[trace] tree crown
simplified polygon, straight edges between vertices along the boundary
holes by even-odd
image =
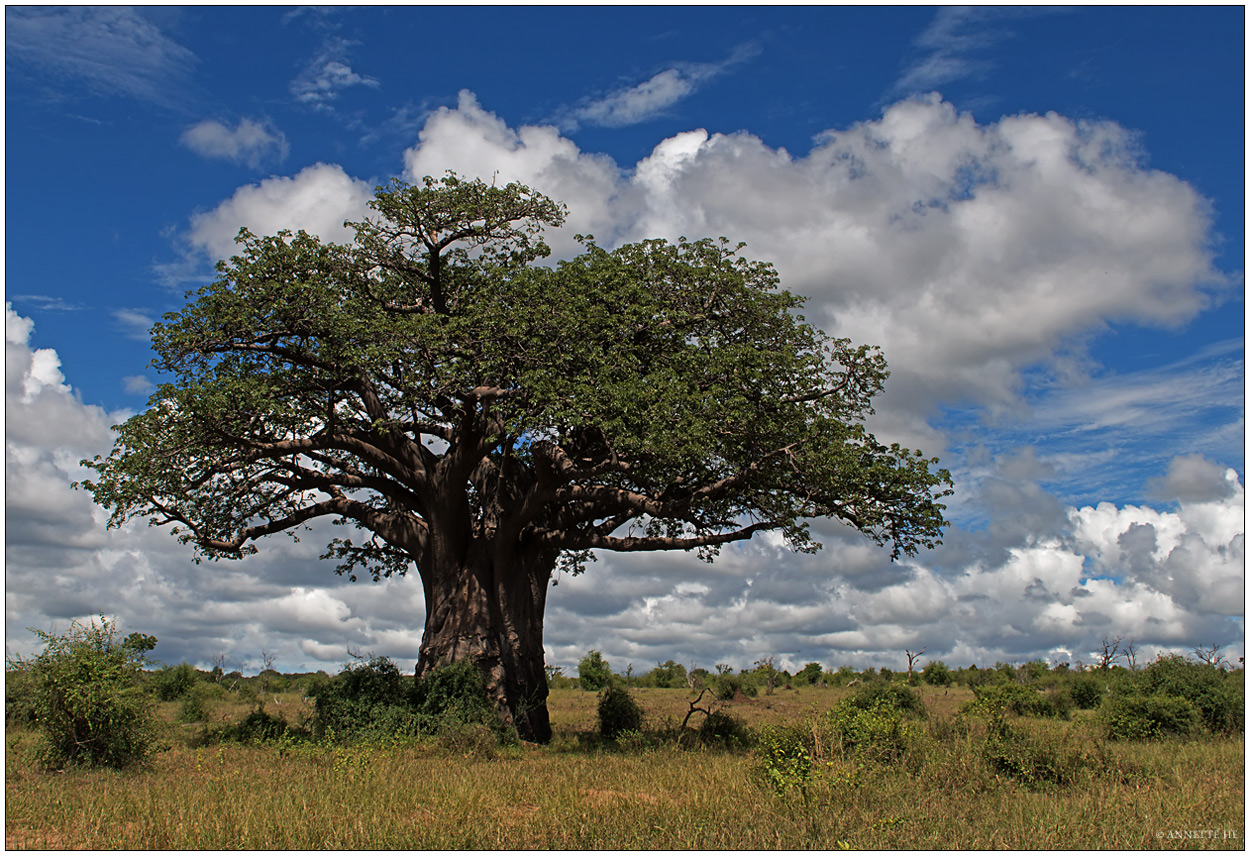
[[[302,232],[260,237],[241,231],[237,256],[218,264],[218,277],[153,328],[154,365],[172,378],[153,394],[149,408],[120,426],[113,454],[85,462],[99,477],[83,483],[119,524],[135,515],[173,526],[202,556],[233,558],[253,551],[256,539],[278,532],[292,533],[325,516],[367,533],[363,542],[337,538],[327,552],[348,574],[362,568],[376,578],[421,564],[453,540],[491,539],[563,556],[577,569],[590,550],[715,549],[764,529],[778,529],[799,551],[816,549],[806,522],[815,517],[838,517],[901,556],[939,542],[949,475],[917,452],[879,443],[862,426],[889,372],[878,349],[829,338],[795,314],[802,301],[779,287],[776,271],[725,240],[648,240],[607,251],[588,238],[579,257],[545,266],[541,229],[564,221],[563,207],[522,185],[491,186],[451,175],[412,186],[396,181],[376,192],[375,217],[358,224],[352,245],[328,244]]]

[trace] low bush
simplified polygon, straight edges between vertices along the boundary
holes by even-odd
[[[983,749],[984,755],[993,770],[1032,787],[1070,785],[1097,768],[1094,760],[1066,738],[1024,730],[1003,717],[993,719]]]
[[[768,725],[759,730],[755,762],[752,766],[753,774],[768,788],[780,795],[796,789],[807,795],[807,789],[813,774],[814,749],[812,731],[802,726]]]
[[[726,673],[714,676],[710,680],[710,686],[716,699],[723,701],[731,701],[740,694],[745,697],[752,698],[758,696],[758,686],[743,675],[739,674]]]
[[[924,738],[921,728],[905,709],[890,706],[884,696],[867,708],[853,696],[838,704],[826,714],[815,730],[823,743],[843,756],[887,764],[899,761],[912,750],[919,747]]]
[[[1097,714],[1109,739],[1155,739],[1168,736],[1182,737],[1191,735],[1198,724],[1199,716],[1192,703],[1185,699],[1167,695],[1158,694],[1154,695],[1115,695],[1104,700]]]
[[[1215,734],[1233,734],[1244,731],[1244,673],[1229,673],[1209,664],[1193,662],[1178,655],[1157,658],[1144,669],[1127,675],[1116,684],[1116,693],[1125,695],[1164,696],[1186,700],[1193,706],[1203,727]]]
[[[176,666],[169,667],[153,673],[149,677],[149,681],[158,699],[165,702],[179,700],[198,682],[198,674],[189,663],[184,662]]]
[[[281,739],[290,729],[288,723],[280,716],[267,713],[261,708],[257,708],[241,721],[225,728],[217,735],[218,739],[248,744],[264,743]]]
[[[996,682],[973,687],[975,698],[964,707],[965,712],[992,714],[999,711],[1009,712],[1023,716],[1066,718],[1070,715],[1073,704],[1071,695],[1055,690],[1043,694],[1028,686]]]
[[[750,730],[740,718],[724,711],[713,710],[704,719],[698,731],[699,742],[704,746],[731,749],[750,747],[754,739]]]
[[[866,685],[844,701],[852,708],[865,711],[879,708],[923,715],[924,709],[919,693],[904,685],[880,681],[876,681]]]
[[[145,761],[155,746],[156,726],[150,699],[139,686],[138,672],[155,640],[135,634],[120,641],[115,624],[102,617],[99,624],[74,622],[64,634],[34,631],[44,643],[44,650],[30,661],[20,663],[30,677],[36,726],[43,734],[41,761],[51,767],[78,764],[121,768]]]
[[[1068,688],[1071,697],[1075,705],[1079,708],[1085,710],[1097,708],[1104,698],[1106,691],[1106,681],[1090,674],[1081,674],[1069,681]]]
[[[643,712],[625,687],[610,685],[603,690],[598,702],[598,720],[599,732],[604,738],[613,739],[624,733],[641,730],[643,722]]]

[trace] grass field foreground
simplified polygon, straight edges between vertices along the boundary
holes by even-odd
[[[1096,760],[1068,785],[1028,785],[997,772],[985,759],[983,734],[954,726],[956,710],[972,696],[967,689],[924,688],[927,716],[921,739],[907,756],[886,764],[832,754],[819,756],[803,786],[778,792],[760,779],[760,752],[684,749],[642,733],[612,746],[595,739],[595,694],[574,690],[556,690],[549,701],[557,737],[549,747],[488,748],[425,743],[395,746],[295,743],[194,745],[201,726],[169,724],[168,744],[145,770],[40,772],[31,761],[34,733],[10,731],[6,756],[6,846],[11,849],[890,849],[1121,849],[1244,848],[1244,738],[1102,743],[1084,714],[1069,722],[1021,718],[1018,728]],[[845,689],[806,688],[730,703],[724,708],[756,728],[809,721],[846,695]],[[634,692],[653,728],[682,721],[692,694],[679,690],[645,689]],[[247,706],[220,702],[213,715],[219,721],[247,714]],[[297,695],[278,698],[283,715],[297,717],[302,700]]]

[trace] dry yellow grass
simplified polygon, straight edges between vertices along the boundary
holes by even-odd
[[[176,733],[148,770],[125,772],[73,770],[62,773],[37,772],[28,761],[29,734],[9,734],[6,762],[6,845],[12,849],[689,849],[791,849],[852,847],[878,849],[1130,849],[1163,847],[1244,848],[1244,740],[1114,745],[1118,772],[1062,788],[1034,789],[996,777],[979,764],[971,738],[942,740],[915,771],[839,760],[819,769],[804,798],[798,791],[777,796],[751,776],[753,757],[744,753],[681,750],[671,746],[623,751],[594,749],[576,736],[593,728],[595,695],[571,690],[554,692],[550,703],[558,738],[548,747],[523,746],[487,757],[453,755],[430,745],[403,748],[190,746]],[[825,710],[846,691],[803,689],[727,705],[729,711],[755,724],[800,720],[814,709]],[[685,717],[689,693],[645,688],[635,693],[654,724]],[[925,689],[926,706],[938,718],[955,710],[967,691]],[[1215,837],[1193,837],[1209,829]]]

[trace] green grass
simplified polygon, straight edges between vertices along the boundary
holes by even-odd
[[[557,737],[550,746],[455,753],[432,742],[398,747],[192,745],[202,726],[178,724],[176,703],[161,707],[170,745],[145,770],[40,772],[29,760],[34,734],[10,731],[6,759],[6,845],[11,849],[838,849],[1072,849],[1237,848],[1244,847],[1244,739],[1102,743],[1087,715],[1069,722],[1023,719],[1015,723],[1029,738],[1073,753],[1104,753],[1070,785],[1033,787],[996,772],[984,759],[982,727],[956,727],[954,714],[971,695],[966,689],[925,689],[924,739],[906,760],[887,766],[821,753],[805,788],[775,793],[755,773],[761,762],[754,753],[683,749],[656,738],[618,748],[595,738],[595,695],[574,690],[555,691],[550,706]],[[753,726],[803,722],[847,695],[845,690],[804,688],[726,706]],[[646,688],[634,692],[653,730],[679,723],[688,710],[689,692]],[[241,717],[251,708],[228,698],[214,703],[212,722]],[[294,721],[305,708],[298,694],[265,707]],[[1236,838],[1194,838],[1205,829]]]

